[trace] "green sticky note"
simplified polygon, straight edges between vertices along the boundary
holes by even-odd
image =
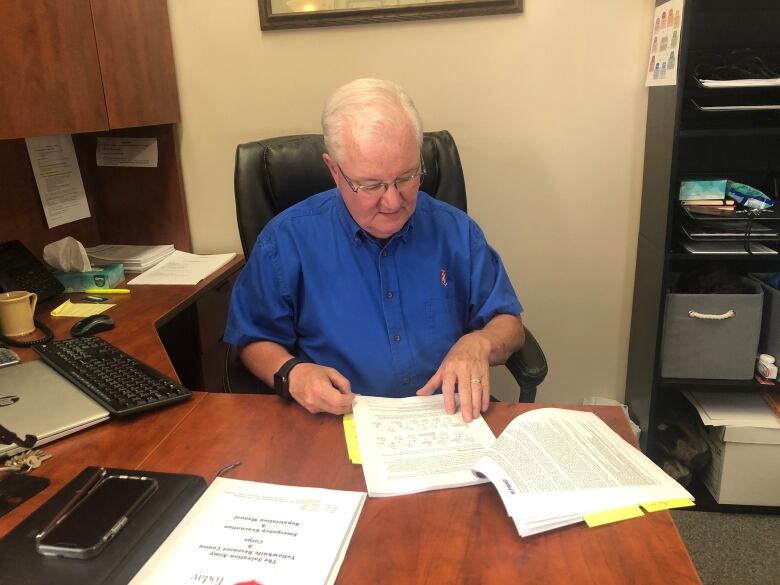
[[[353,413],[348,413],[343,416],[343,422],[346,444],[349,458],[353,464],[362,464],[362,461],[359,448]]]
[[[584,515],[583,519],[589,527],[594,527],[642,516],[644,515],[639,506],[629,506],[621,508],[595,513]]]
[[[675,499],[673,500],[663,501],[659,502],[647,503],[641,505],[644,510],[648,512],[655,512],[661,510],[693,506],[696,504],[690,499]]]

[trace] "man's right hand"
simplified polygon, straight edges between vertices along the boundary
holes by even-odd
[[[351,412],[354,395],[351,391],[350,381],[333,368],[310,363],[300,363],[291,370],[289,376],[289,390],[292,397],[311,413],[325,412],[335,414],[343,414]]]

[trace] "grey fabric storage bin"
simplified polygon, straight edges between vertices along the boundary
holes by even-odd
[[[693,294],[667,293],[661,356],[661,375],[665,378],[688,378],[745,380],[753,378],[760,334],[763,299],[762,287],[756,280],[744,278],[744,283],[756,293],[750,294]],[[701,318],[694,315],[727,315],[730,310],[734,315],[720,319]]]
[[[764,282],[760,282],[764,296],[764,300],[762,322],[761,334],[759,346],[759,352],[768,354],[773,356],[780,362],[780,291]]]

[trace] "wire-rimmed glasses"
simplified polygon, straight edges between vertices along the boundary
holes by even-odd
[[[370,197],[378,197],[384,195],[389,188],[390,184],[393,184],[398,192],[402,193],[412,188],[417,188],[421,183],[423,178],[427,173],[424,162],[421,157],[420,162],[420,167],[418,171],[397,178],[390,183],[384,182],[379,182],[367,184],[357,184],[347,177],[340,165],[337,163],[338,169],[352,191],[359,195],[364,195]]]

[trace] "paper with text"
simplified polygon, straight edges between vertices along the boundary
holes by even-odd
[[[170,285],[192,285],[196,284],[226,264],[235,257],[235,253],[208,255],[197,255],[176,250],[169,256],[148,270],[128,282],[133,285],[151,285],[155,284]]]
[[[550,408],[541,408],[524,413],[512,420],[493,445],[474,467],[474,471],[489,478],[496,487],[509,515],[513,518],[520,534],[524,536],[581,521],[586,514],[652,502],[676,499],[693,499],[692,495],[637,449],[624,440],[595,414],[588,412]]]
[[[97,137],[96,162],[97,166],[134,167],[158,167],[158,146],[156,138],[130,137]]]
[[[68,133],[63,135],[32,137],[25,139],[27,149],[49,229],[91,216],[76,156],[72,138]]]
[[[171,585],[201,583],[224,585],[255,582],[267,585],[293,583],[332,584],[335,580],[365,500],[365,493],[279,485],[223,478],[218,477],[134,578],[130,585]]]
[[[496,438],[482,417],[467,423],[463,422],[460,412],[450,415],[445,412],[443,395],[401,398],[388,398],[357,396],[352,404],[364,474],[370,496],[388,496],[485,483],[484,479],[477,478],[471,472],[471,468]]]

